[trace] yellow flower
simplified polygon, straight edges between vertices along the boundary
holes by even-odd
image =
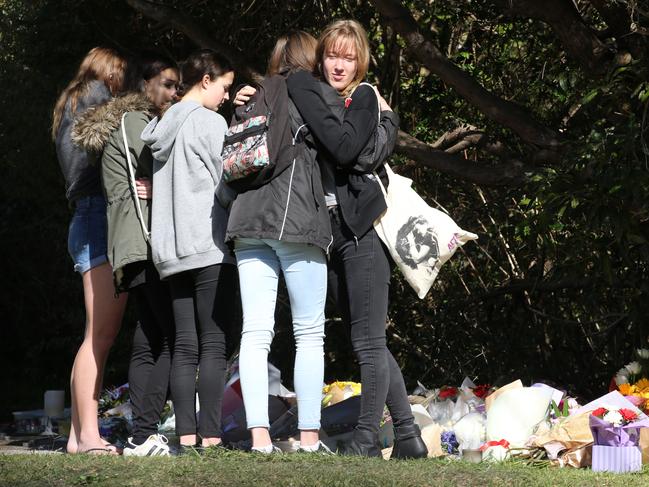
[[[644,391],[649,392],[649,379],[645,378],[643,378],[639,380],[633,385],[637,388],[638,391],[646,392]]]
[[[636,387],[635,385],[625,384],[619,384],[618,388],[621,394],[627,396],[633,395],[636,391]]]

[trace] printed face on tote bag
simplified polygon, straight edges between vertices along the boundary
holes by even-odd
[[[395,245],[396,249],[403,262],[411,268],[416,270],[422,263],[424,268],[429,268],[435,264],[439,257],[439,251],[438,240],[433,228],[429,226],[427,219],[422,215],[410,216],[406,222],[398,229]]]

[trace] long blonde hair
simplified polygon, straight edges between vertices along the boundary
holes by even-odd
[[[370,55],[368,38],[365,30],[361,24],[354,20],[338,20],[327,26],[321,34],[318,40],[318,44],[316,49],[317,65],[317,69],[316,73],[324,80],[323,65],[324,57],[327,52],[344,52],[350,44],[354,46],[356,52],[357,68],[356,74],[350,85],[340,94],[347,96],[363,81],[368,72]]]
[[[70,104],[70,109],[73,114],[76,110],[79,98],[86,93],[90,82],[96,80],[103,82],[113,95],[122,90],[127,62],[125,58],[114,49],[103,47],[95,47],[88,52],[82,61],[75,76],[61,93],[53,109],[53,118],[51,134],[55,140],[68,100]]]
[[[270,76],[289,70],[289,71],[301,69],[312,72],[316,63],[316,54],[317,40],[310,34],[304,31],[299,30],[290,32],[280,37],[277,41],[270,56],[268,64],[267,75]]]

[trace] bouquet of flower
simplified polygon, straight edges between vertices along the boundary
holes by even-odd
[[[553,399],[550,404],[550,409],[548,417],[549,421],[553,424],[562,419],[570,416],[574,410],[580,407],[576,399],[566,396],[557,404]]]
[[[459,453],[458,449],[459,443],[454,432],[449,430],[448,430],[441,433],[441,444],[442,450],[446,453],[450,455],[456,455]]]
[[[322,407],[327,407],[343,401],[351,397],[356,396],[361,394],[361,384],[359,383],[348,381],[336,381],[323,387],[322,392],[323,396],[322,403]]]
[[[624,408],[600,407],[591,412],[589,419],[589,424],[594,440],[592,463],[592,471],[626,472],[641,470],[642,453],[638,447],[641,428],[649,426],[649,420],[645,417],[641,419],[636,411]]]
[[[630,409],[607,407],[601,407],[592,411],[589,418],[589,422],[595,445],[620,447],[633,446],[637,446],[639,441],[639,430],[640,428],[649,426],[649,421],[646,417],[640,418],[636,412]]]
[[[619,392],[631,400],[637,407],[642,408],[645,412],[649,412],[649,349],[638,349],[635,351],[636,359],[618,371],[614,378],[614,382]]]
[[[492,391],[492,386],[489,384],[479,384],[472,390],[474,395],[479,398],[481,399],[485,399]]]
[[[101,394],[99,400],[98,408],[100,416],[110,415],[109,412],[110,411],[129,402],[129,387],[128,383],[114,388],[106,388]]]
[[[638,419],[638,414],[632,410],[623,408],[617,409],[610,409],[603,407],[592,410],[591,415],[596,417],[615,426],[624,426]]]
[[[454,400],[458,397],[459,391],[457,387],[449,386],[442,386],[439,390],[437,394],[437,400],[442,401],[448,399]]]

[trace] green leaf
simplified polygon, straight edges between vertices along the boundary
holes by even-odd
[[[561,413],[555,401],[553,399],[550,404],[550,406],[555,417],[559,417],[561,414]]]
[[[569,407],[567,399],[563,401],[563,407],[562,416],[567,417],[569,414]]]
[[[599,88],[596,88],[592,90],[582,98],[581,102],[584,106],[585,105],[591,102],[599,93]]]

